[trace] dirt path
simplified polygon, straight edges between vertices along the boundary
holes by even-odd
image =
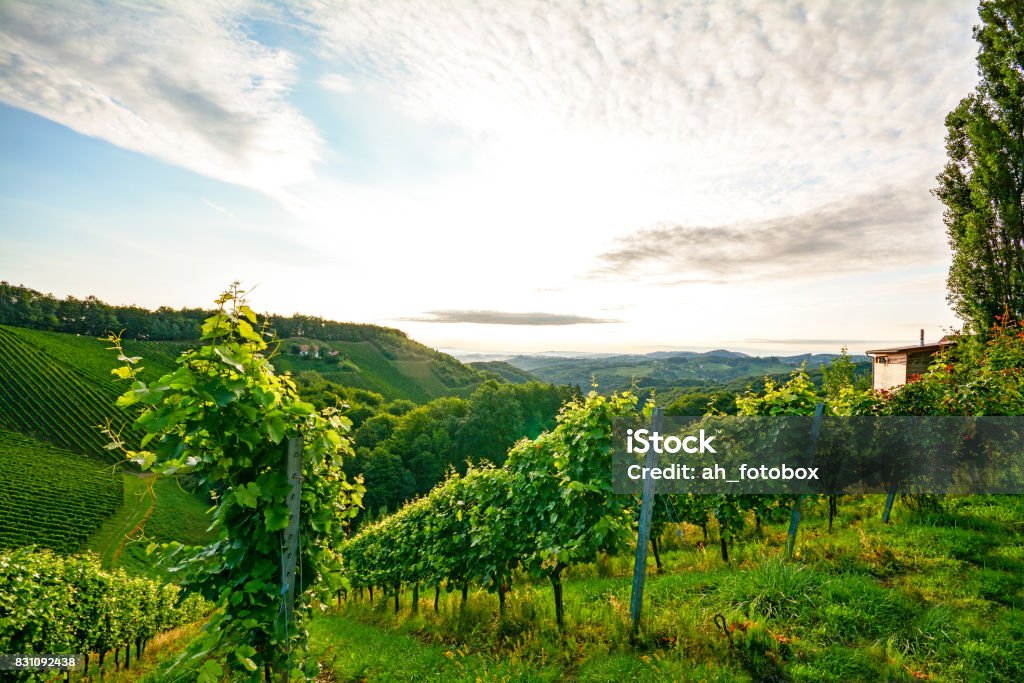
[[[148,506],[142,507],[142,497],[148,495],[149,480],[152,475],[143,475],[136,473],[124,473],[124,500],[121,507],[109,518],[101,526],[85,544],[85,548],[94,551],[100,556],[101,564],[107,568],[111,568],[114,562],[120,555],[128,538],[137,532],[153,513],[154,500],[151,495]]]
[[[152,514],[155,506],[155,495],[149,494],[149,504],[141,520],[127,533],[123,534],[112,555],[110,561],[110,566],[114,566],[124,548],[126,542],[131,539],[134,535],[142,529]]]

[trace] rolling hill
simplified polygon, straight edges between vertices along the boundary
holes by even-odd
[[[127,424],[127,415],[113,405],[123,386],[115,382],[109,371],[119,364],[105,342],[89,337],[4,326],[0,326],[0,427],[32,436],[65,449],[109,461],[116,458],[104,447],[109,441],[99,429],[109,423],[117,429]],[[145,358],[143,380],[154,379],[173,367],[173,358],[182,345],[174,342],[133,342],[126,344],[126,351]]]
[[[663,391],[684,387],[725,384],[740,379],[785,374],[805,364],[809,371],[831,362],[838,354],[807,354],[783,357],[759,357],[733,351],[716,350],[703,353],[689,352],[658,352],[642,355],[586,356],[579,357],[517,356],[509,359],[507,363],[544,381],[559,385],[568,384],[588,387],[595,382],[601,391],[621,391],[629,388],[635,383],[639,390],[653,389]],[[856,355],[852,360],[859,362],[867,359]]]
[[[373,338],[363,341],[320,340],[304,337],[284,338],[271,362],[280,370],[288,370],[294,373],[312,370],[322,375],[324,379],[346,386],[371,390],[381,394],[388,399],[405,399],[420,403],[447,396],[467,396],[484,381],[491,378],[445,354],[440,353],[414,341],[403,338],[397,344],[395,339]]]

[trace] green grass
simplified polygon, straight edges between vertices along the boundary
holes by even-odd
[[[154,577],[165,576],[163,569],[152,567],[152,557],[145,554],[149,542],[162,543],[177,541],[187,545],[203,545],[212,540],[212,534],[207,531],[211,521],[206,512],[211,503],[201,499],[198,494],[184,490],[174,478],[159,477],[154,486],[153,512],[139,533],[125,543],[124,548],[115,566],[120,566],[136,573]]]
[[[115,556],[119,555],[125,543],[126,535],[138,526],[146,517],[150,510],[149,488],[152,478],[130,474],[123,476],[124,483],[122,504],[112,516],[107,519],[87,541],[84,545],[84,549],[97,553],[104,568],[112,568]]]
[[[174,478],[148,476],[124,475],[124,505],[90,537],[84,548],[100,554],[101,564],[106,568],[124,568],[134,574],[157,578],[166,578],[166,573],[162,568],[153,566],[153,558],[144,552],[150,542],[160,543],[178,541],[187,545],[200,545],[210,540],[210,533],[206,531],[210,522],[206,512],[207,506],[197,495],[183,490]]]
[[[122,474],[120,469],[92,458],[60,449],[22,435],[0,430],[0,548],[15,547],[32,544],[62,552],[73,552],[120,506],[122,498]]]
[[[730,565],[722,563],[714,542],[703,550],[699,530],[683,525],[681,537],[671,529],[663,536],[665,573],[649,571],[640,638],[630,639],[628,612],[632,556],[608,557],[572,570],[565,584],[568,627],[562,636],[555,627],[549,587],[520,577],[510,598],[505,618],[497,617],[497,599],[481,591],[473,592],[463,612],[456,592],[442,597],[439,613],[432,611],[433,591],[423,592],[419,615],[412,615],[408,591],[400,596],[401,612],[396,617],[392,600],[351,597],[341,608],[313,622],[314,652],[334,670],[335,680],[528,680],[915,681],[1019,681],[1024,679],[1024,507],[1021,498],[971,498],[946,501],[946,512],[923,514],[898,507],[891,526],[880,523],[881,496],[840,500],[840,517],[832,534],[827,534],[821,506],[810,507],[800,530],[797,558],[783,559],[785,526],[768,526],[760,536],[751,530],[733,551]],[[720,614],[730,628],[731,640],[714,624]]]
[[[311,628],[310,639],[311,651],[317,654],[336,681],[357,681],[367,679],[377,681],[434,681],[441,683],[465,681],[469,683],[481,680],[534,681],[552,680],[553,671],[536,671],[525,662],[474,653],[455,646],[426,644],[411,636],[363,624],[344,617],[314,620]]]

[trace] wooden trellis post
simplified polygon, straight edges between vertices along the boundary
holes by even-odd
[[[281,573],[282,596],[283,602],[282,609],[287,629],[292,629],[295,594],[295,580],[298,555],[302,473],[303,438],[290,438],[287,443],[287,479],[289,487],[286,499],[289,511],[289,519],[287,527],[283,530]],[[281,672],[281,683],[287,683],[290,659]]]
[[[643,485],[637,544],[630,607],[630,613],[632,621],[632,631],[634,636],[638,633],[642,604],[651,527],[652,523],[655,488],[653,477],[645,477]],[[650,430],[652,434],[660,432],[662,422],[663,408],[655,407],[652,414]],[[656,457],[653,447],[648,449],[646,460],[646,467],[651,468],[656,465]]]

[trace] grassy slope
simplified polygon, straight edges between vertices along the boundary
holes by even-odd
[[[630,645],[628,622],[631,558],[619,556],[577,569],[566,585],[568,629],[564,641],[555,630],[547,585],[517,585],[504,620],[497,619],[495,598],[476,592],[462,616],[454,593],[444,600],[440,614],[430,611],[432,593],[422,596],[421,616],[409,616],[409,595],[403,596],[401,615],[393,616],[393,603],[351,601],[339,611],[312,623],[314,651],[335,671],[335,680],[538,680],[716,680],[873,681],[881,680],[1024,681],[1024,503],[1019,498],[954,500],[955,512],[924,515],[898,509],[892,526],[880,524],[881,497],[871,496],[856,502],[841,500],[841,517],[832,536],[825,532],[821,509],[812,510],[801,527],[799,557],[791,563],[781,559],[785,525],[768,527],[764,539],[751,535],[734,551],[731,566],[723,565],[712,544],[706,552],[698,548],[701,532],[688,526],[682,539],[667,533],[666,573],[648,579],[641,640]],[[714,626],[715,614],[723,615],[732,629],[733,645]]]
[[[189,545],[199,545],[209,540],[207,506],[195,495],[182,490],[174,478],[148,476],[125,475],[124,505],[100,527],[85,544],[85,548],[99,554],[104,567],[122,567],[133,573],[158,578],[166,576],[162,569],[152,567],[152,558],[144,554],[149,542],[161,543],[176,540]]]
[[[149,487],[152,478],[134,475],[124,475],[124,494],[123,503],[116,513],[106,520],[94,534],[85,543],[84,548],[98,554],[103,567],[108,568],[113,566],[114,557],[120,554],[125,542],[125,536],[139,525],[153,511],[147,499]]]
[[[411,345],[407,355],[391,358],[385,356],[377,346],[370,342],[320,342],[309,339],[294,338],[282,340],[280,352],[273,360],[276,367],[296,373],[305,370],[315,370],[327,379],[345,385],[377,391],[389,399],[407,399],[420,403],[444,396],[466,395],[483,380],[469,367],[456,365],[458,379],[469,384],[462,386],[448,386],[439,372],[440,367],[438,358]],[[328,349],[338,350],[339,363],[330,363],[323,359],[303,358],[290,352],[291,346],[300,344],[318,345],[325,356]]]

